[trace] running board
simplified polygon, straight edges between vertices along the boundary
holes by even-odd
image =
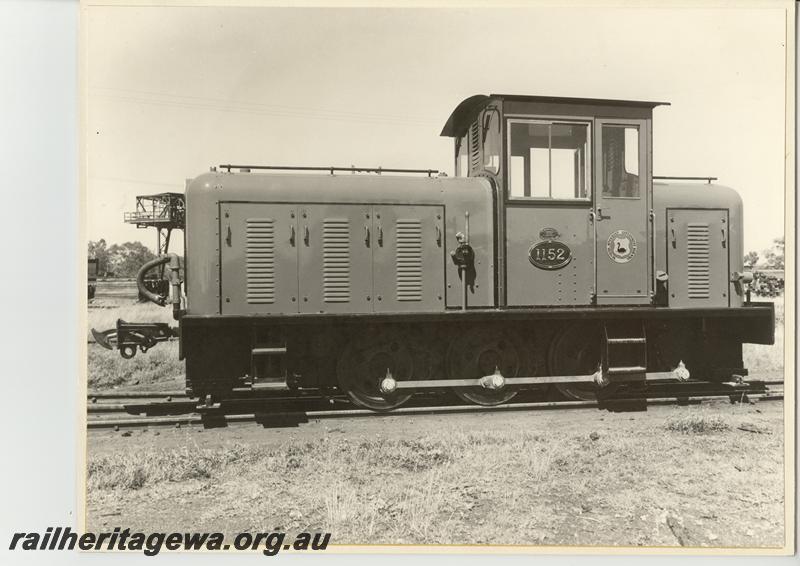
[[[251,386],[248,389],[251,391],[286,391],[290,389],[290,388],[286,381],[279,381],[275,381],[253,382]]]

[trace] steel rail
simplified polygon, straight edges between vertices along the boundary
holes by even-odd
[[[107,401],[114,400],[141,399],[174,399],[184,401],[199,399],[196,397],[189,397],[185,391],[176,390],[168,391],[142,390],[144,391],[89,391],[86,395],[87,400],[93,404],[102,399]],[[753,380],[746,382],[752,386],[757,386],[783,385],[784,381],[772,381]],[[271,398],[267,397],[254,396],[252,397],[235,397],[230,399],[230,401],[258,401]],[[673,385],[696,386],[706,385],[712,382],[700,381],[686,381],[681,383],[669,382]],[[311,395],[304,397],[298,396],[290,398],[293,400],[298,399],[317,400],[321,399],[321,396]],[[666,383],[655,383],[650,386],[668,385]]]
[[[177,390],[171,391],[158,391],[149,390],[140,392],[132,391],[119,392],[107,391],[91,391],[87,393],[87,399],[91,402],[100,399],[135,399],[158,398],[189,398],[185,392]]]
[[[153,390],[148,390],[136,391],[132,390],[122,391],[110,391],[97,390],[87,392],[87,398],[90,402],[94,399],[98,399],[164,398],[168,397],[184,399],[197,399],[197,397],[190,397],[182,390],[167,390],[163,391]],[[759,386],[782,385],[785,380],[750,380],[746,382],[752,386]],[[698,381],[676,382],[672,381],[669,384],[676,385],[687,385],[691,386],[709,384],[714,382]],[[652,385],[665,385],[669,383],[665,383],[650,384]],[[255,397],[251,399],[260,399],[263,397]]]
[[[185,397],[147,403],[130,402],[140,400],[145,402],[146,398],[135,397],[128,399],[111,399],[104,402],[87,404],[87,410],[89,414],[95,413],[128,412],[139,414],[162,411],[183,409],[185,413],[195,413],[201,403],[200,399]],[[233,409],[237,406],[258,404],[271,405],[283,407],[289,404],[305,404],[327,402],[346,402],[343,397],[330,398],[326,399],[320,396],[293,396],[272,399],[268,397],[230,398],[221,402],[229,409]],[[129,401],[128,403],[116,401]]]
[[[186,425],[255,422],[279,423],[280,421],[305,422],[323,419],[370,417],[379,418],[408,415],[456,414],[461,413],[493,413],[540,410],[583,409],[600,408],[601,404],[595,401],[554,401],[550,402],[506,404],[490,407],[475,405],[436,406],[422,407],[403,407],[387,412],[377,412],[366,409],[348,409],[274,413],[270,414],[261,413],[234,415],[207,413],[203,415],[196,414],[166,417],[143,417],[128,419],[88,419],[87,429],[130,428],[156,426],[177,426]],[[745,391],[712,395],[708,395],[646,399],[647,406],[678,405],[686,403],[698,403],[714,401],[739,396],[764,401],[784,399],[782,390],[753,393]],[[622,403],[643,400],[640,398],[625,398],[612,401]]]

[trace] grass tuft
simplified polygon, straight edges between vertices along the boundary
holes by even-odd
[[[145,450],[137,452],[118,453],[111,456],[103,456],[90,459],[88,466],[88,480],[90,488],[109,490],[137,490],[147,485],[165,482],[176,482],[190,480],[205,480],[217,476],[223,470],[232,465],[251,463],[260,453],[248,450],[238,443],[228,448],[216,450],[182,448],[169,450]]]
[[[709,416],[690,415],[682,417],[671,418],[667,421],[665,428],[670,431],[685,434],[706,434],[726,431],[730,429],[730,425],[720,416]]]

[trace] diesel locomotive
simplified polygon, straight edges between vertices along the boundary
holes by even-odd
[[[179,336],[188,393],[212,403],[238,390],[344,392],[359,406],[381,411],[399,407],[417,391],[450,390],[472,404],[493,405],[509,402],[520,390],[556,388],[569,399],[595,399],[663,380],[742,381],[742,343],[774,343],[774,313],[771,303],[751,303],[747,290],[752,276],[743,267],[743,213],[741,197],[731,188],[690,178],[659,178],[652,175],[652,113],[661,102],[479,94],[462,101],[451,114],[440,135],[453,138],[455,176],[410,170],[223,165],[186,182],[185,200],[185,266],[170,253],[142,267],[140,282],[148,270],[166,266],[172,282],[171,298],[141,289],[152,301],[171,305],[179,325],[118,322],[113,343],[101,332],[97,340],[129,357],[171,336]]]

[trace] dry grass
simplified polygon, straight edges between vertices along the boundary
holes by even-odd
[[[135,490],[143,488],[145,485],[163,482],[175,482],[196,479],[207,479],[216,475],[227,466],[235,463],[244,464],[252,460],[253,453],[248,453],[242,445],[236,444],[223,451],[205,450],[185,447],[177,450],[162,450],[120,454],[113,457],[91,458],[88,467],[89,489],[112,489]]]
[[[121,387],[143,385],[156,389],[163,388],[171,389],[183,387],[184,362],[178,359],[178,341],[172,341],[159,344],[146,353],[137,352],[133,359],[123,359],[117,350],[107,350],[95,344],[89,344],[87,366],[88,388],[98,390]]]
[[[680,516],[688,533],[681,539],[693,545],[743,545],[779,542],[782,530],[782,439],[780,434],[755,434],[736,428],[750,416],[722,404],[715,414],[696,408],[674,409],[684,414],[633,423],[621,415],[610,429],[590,418],[579,433],[552,428],[545,434],[535,433],[523,426],[488,430],[435,426],[419,438],[390,439],[375,435],[359,439],[327,434],[306,442],[289,442],[267,445],[257,441],[212,449],[138,449],[89,458],[89,507],[102,508],[103,502],[126,501],[133,516],[124,515],[126,523],[162,529],[193,525],[233,532],[255,524],[332,532],[336,543],[454,544],[473,543],[514,544],[625,544],[678,545],[664,517]],[[756,539],[746,537],[745,531],[762,522],[765,526]],[[780,424],[761,421],[757,425],[767,431],[776,431]],[[589,431],[601,430],[598,440],[590,440]]]

